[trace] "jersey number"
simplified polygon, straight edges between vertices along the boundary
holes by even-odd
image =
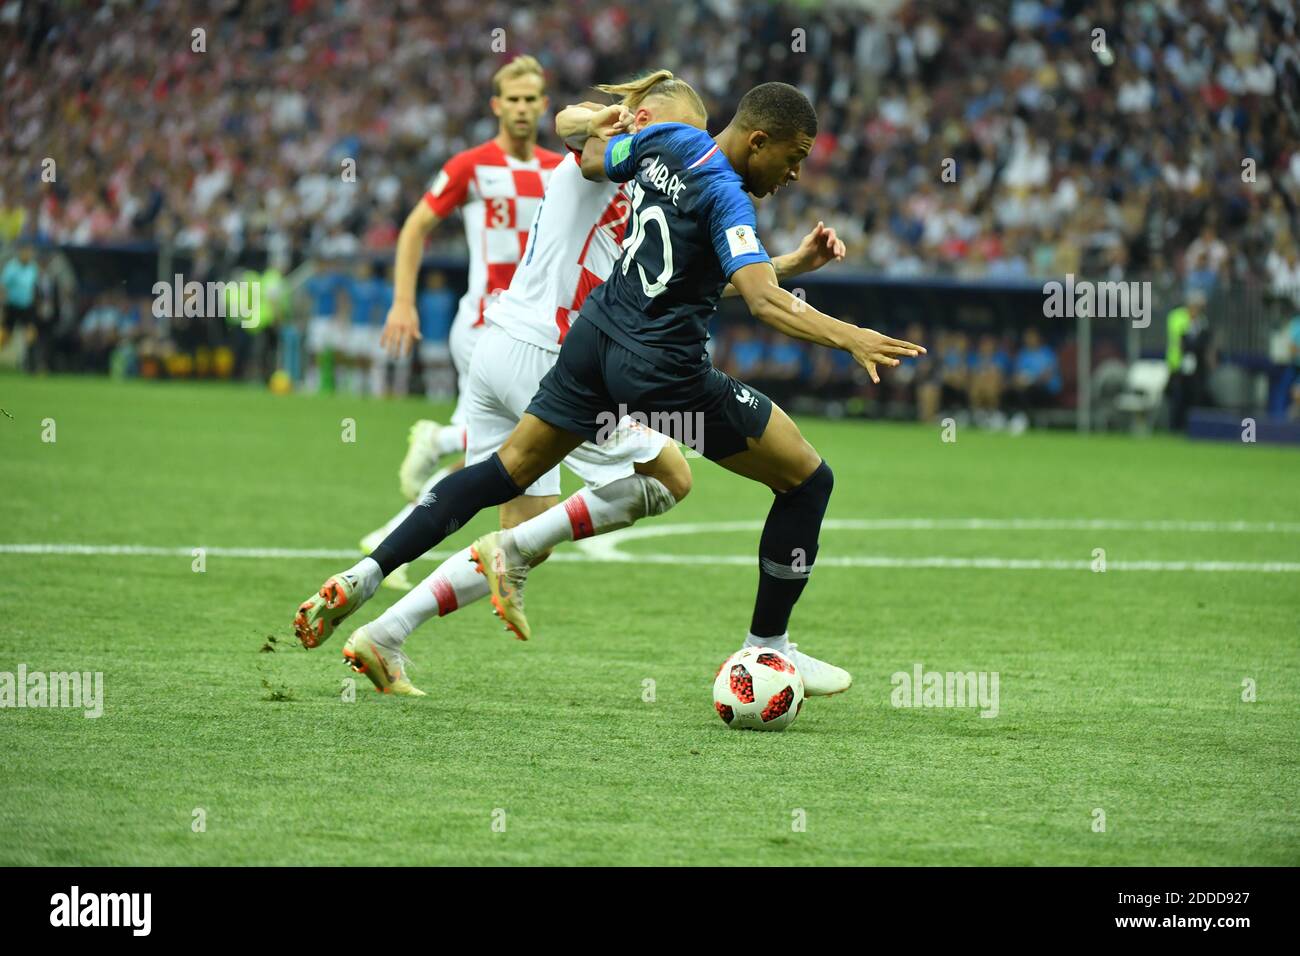
[[[622,273],[626,275],[635,256],[646,237],[648,223],[656,223],[662,239],[662,271],[652,284],[640,262],[637,267],[646,298],[654,298],[664,292],[673,272],[673,258],[669,229],[662,209],[657,206],[641,208],[645,193],[639,183],[633,182],[632,223],[632,232],[625,238],[623,245],[625,251],[622,264]]]
[[[511,227],[511,212],[509,200],[504,198],[491,198],[486,200],[487,205],[486,212],[486,224],[487,228],[500,227]]]

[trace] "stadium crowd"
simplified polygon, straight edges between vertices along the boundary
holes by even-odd
[[[822,129],[800,185],[760,204],[760,229],[773,252],[791,248],[816,219],[834,224],[848,243],[850,265],[879,274],[1009,281],[1075,273],[1104,278],[1163,276],[1210,291],[1223,282],[1259,283],[1300,306],[1296,205],[1300,202],[1300,43],[1292,0],[1095,0],[771,3],[695,0],[620,5],[584,0],[554,6],[509,0],[228,2],[220,5],[158,0],[138,9],[116,3],[10,3],[0,5],[4,93],[0,134],[0,245],[21,239],[50,244],[157,242],[229,273],[251,249],[292,264],[310,257],[381,261],[391,253],[404,214],[448,155],[493,136],[496,121],[486,109],[492,71],[515,52],[531,52],[547,67],[552,108],[590,96],[590,84],[624,78],[630,64],[670,68],[700,89],[716,131],[749,86],[768,79],[794,82],[818,104]],[[443,228],[433,238],[434,251],[464,253],[458,228]],[[97,298],[82,303],[81,324],[92,310],[115,307]]]
[[[717,127],[753,83],[777,79],[798,84],[819,106],[823,128],[803,185],[763,204],[762,221],[770,246],[784,248],[818,217],[837,224],[861,265],[893,274],[948,273],[972,278],[1176,269],[1189,279],[1297,277],[1294,215],[1300,195],[1299,44],[1292,0],[1145,2],[1018,0],[1009,4],[943,0],[899,4],[887,17],[850,3],[803,5],[712,0],[619,6],[582,0],[558,6],[488,0],[321,2],[203,4],[160,0],[138,11],[113,3],[74,3],[55,20],[53,3],[6,4],[0,12],[5,94],[0,154],[5,157],[0,222],[6,230],[59,243],[149,239],[234,252],[253,245],[338,256],[391,249],[404,212],[446,157],[494,134],[486,103],[490,75],[507,55],[526,50],[548,67],[553,105],[576,100],[595,82],[617,80],[634,64],[671,68],[699,87]],[[41,177],[47,158],[54,161],[55,181]],[[454,229],[437,238],[454,250]],[[354,160],[355,183],[340,173]]]

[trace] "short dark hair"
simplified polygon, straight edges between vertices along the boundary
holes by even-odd
[[[818,131],[818,121],[816,112],[811,102],[800,90],[789,84],[778,82],[769,82],[757,86],[748,91],[741,100],[737,109],[736,122],[747,130],[762,130],[778,141],[792,140],[800,132],[814,139]]]

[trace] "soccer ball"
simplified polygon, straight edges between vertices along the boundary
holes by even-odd
[[[715,709],[723,721],[733,729],[748,729],[766,731],[782,731],[792,724],[801,708],[804,697],[803,682],[794,665],[787,657],[775,651],[759,647],[746,647],[725,660],[718,670],[713,687]]]

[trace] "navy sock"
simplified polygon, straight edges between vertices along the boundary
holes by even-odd
[[[483,509],[504,503],[524,493],[511,478],[495,452],[489,459],[453,472],[433,487],[399,526],[393,530],[370,555],[379,565],[385,577],[401,566],[419,557],[456,531]]]
[[[786,633],[791,612],[805,587],[817,553],[819,532],[833,486],[833,472],[823,460],[811,476],[793,490],[776,494],[762,533],[759,550],[759,582],[750,631],[756,637],[777,637]]]

